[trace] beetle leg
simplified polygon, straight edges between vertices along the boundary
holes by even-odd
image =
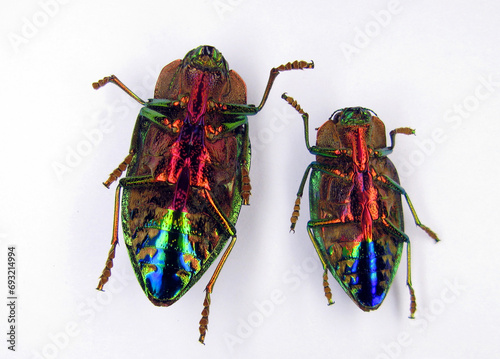
[[[131,150],[122,163],[109,175],[108,179],[104,182],[103,181],[103,185],[109,189],[109,186],[119,178],[126,169],[131,162],[133,157],[135,153],[135,150]]]
[[[249,173],[248,169],[245,163],[242,166],[242,189],[241,194],[243,201],[243,205],[249,205],[249,198],[251,194],[251,187]]]
[[[226,231],[232,238],[228,246],[222,256],[213,274],[206,287],[205,291],[206,293],[202,313],[202,317],[199,323],[200,324],[199,328],[200,334],[199,341],[204,344],[208,323],[209,309],[211,301],[210,294],[212,293],[214,285],[227,259],[237,240],[236,230],[216,204],[208,191],[205,190],[204,192],[214,211],[214,212],[219,218],[223,224]]]
[[[328,273],[327,268],[324,268],[323,281],[324,290],[325,296],[326,297],[328,301],[328,305],[332,305],[335,303],[332,299],[332,295],[331,290],[329,286],[328,279]]]
[[[409,240],[408,238],[407,245],[407,285],[409,289],[410,295],[410,319],[415,319],[416,305],[416,299],[415,292],[412,285],[411,278],[411,245]]]
[[[225,104],[221,103],[216,105],[220,114],[247,115],[253,115],[259,112],[263,107],[266,102],[275,79],[279,74],[280,72],[289,70],[314,68],[313,62],[309,63],[305,61],[295,61],[292,63],[288,63],[284,65],[281,65],[275,68],[271,69],[269,79],[264,92],[262,100],[258,106],[245,104]]]
[[[330,287],[328,282],[328,278],[327,265],[322,255],[321,256],[322,251],[315,239],[312,230],[313,227],[318,226],[322,226],[325,224],[319,224],[313,223],[310,220],[307,225],[308,230],[308,234],[319,257],[322,264],[324,270],[323,279],[324,294],[328,301],[328,305],[331,305],[335,303],[332,299],[332,295]]]
[[[113,223],[113,231],[111,243],[111,247],[106,261],[105,267],[101,274],[97,289],[101,291],[111,275],[111,269],[113,266],[113,260],[115,256],[115,250],[118,243],[118,233],[119,211],[119,206],[120,190],[121,186],[120,183],[117,187],[115,194],[114,212]]]
[[[251,187],[249,173],[250,167],[250,163],[245,159],[250,158],[251,153],[250,140],[248,134],[249,129],[248,126],[245,126],[245,132],[243,145],[242,158],[244,159],[241,165],[242,185],[241,198],[242,196],[243,205],[249,205],[249,198],[251,194]]]
[[[398,237],[402,240],[407,243],[407,278],[406,283],[408,287],[410,296],[410,314],[409,318],[414,320],[417,306],[416,303],[416,298],[414,289],[412,285],[411,276],[411,245],[409,237],[405,233],[401,231],[396,227],[387,219],[382,219],[383,225],[393,234]]]
[[[210,294],[212,293],[214,284],[218,277],[222,268],[237,240],[237,236],[233,234],[231,241],[222,256],[222,257],[217,266],[212,277],[207,285],[205,290],[206,294],[205,299],[203,305],[204,307],[202,311],[202,318],[199,323],[200,324],[199,328],[200,334],[199,340],[203,345],[205,339],[208,323],[209,309],[211,301],[210,298]]]
[[[292,63],[288,63],[271,69],[269,79],[263,95],[263,97],[258,107],[257,106],[257,111],[261,110],[267,100],[274,81],[281,71],[285,71],[298,69],[302,70],[303,69],[310,69],[314,68],[314,64],[311,60],[309,63],[305,61],[295,61]]]
[[[295,226],[297,221],[300,214],[300,204],[304,189],[307,178],[309,174],[310,170],[313,166],[314,163],[311,163],[306,169],[304,173],[297,193],[297,197],[295,201],[294,208],[291,219],[289,220],[291,221],[290,232],[295,232]]]
[[[419,219],[411,201],[406,191],[399,184],[389,177],[383,174],[383,178],[387,181],[380,181],[390,188],[398,192],[405,197],[412,214],[415,222],[417,226],[418,226],[423,230],[432,238],[437,242],[439,241],[438,235],[429,228],[421,223]]]
[[[396,134],[414,135],[416,131],[412,129],[407,127],[400,127],[402,128],[397,128],[393,130],[390,132],[391,144],[389,147],[382,148],[375,151],[375,154],[380,157],[389,156],[387,155],[391,154],[394,148],[395,144],[395,140]]]
[[[304,127],[304,132],[306,147],[311,154],[323,156],[331,158],[337,158],[343,156],[352,157],[352,149],[348,148],[341,148],[337,149],[325,148],[314,146],[310,146],[309,137],[309,114],[304,111],[294,98],[283,93],[281,97],[285,100],[295,109],[299,112],[302,116]]]
[[[306,146],[309,152],[311,152],[311,148],[309,140],[309,123],[308,125],[309,114],[305,112],[297,102],[295,99],[290,96],[288,96],[284,92],[281,97],[291,105],[298,113],[302,115],[303,122],[304,126],[304,131]]]
[[[114,75],[110,75],[112,76],[105,77],[102,79],[92,84],[93,88],[97,90],[98,89],[109,83],[113,83],[119,87],[135,100],[143,105],[147,102],[141,99],[126,86]]]
[[[140,177],[129,177],[121,179],[116,189],[115,196],[114,210],[113,223],[113,229],[111,245],[110,251],[109,251],[104,270],[102,272],[97,288],[98,290],[102,290],[103,286],[107,283],[111,275],[111,269],[113,266],[113,260],[115,256],[115,250],[118,243],[119,216],[120,202],[120,191],[121,187],[126,187],[130,185],[145,184],[150,183],[155,181],[152,177],[148,176],[144,176]]]

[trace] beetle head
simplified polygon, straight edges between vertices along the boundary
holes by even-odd
[[[373,128],[377,126],[373,119],[378,119],[377,116],[372,110],[361,107],[352,107],[338,110],[333,113],[330,118],[336,129],[337,136],[343,147],[347,147],[351,148],[368,145],[372,147],[375,145],[378,146],[378,143],[373,142],[372,136]],[[383,140],[385,141],[385,136],[382,136]],[[385,134],[385,130],[381,133]]]
[[[366,125],[370,123],[372,117],[372,113],[376,115],[372,110],[360,107],[351,107],[338,110],[333,113],[330,118],[335,124],[339,124],[342,126],[361,126]]]
[[[204,45],[196,48],[187,53],[183,60],[182,66],[186,67],[190,66],[204,72],[217,72],[223,75],[223,76],[227,76],[229,72],[229,66],[227,62],[220,51],[218,51],[215,47]]]

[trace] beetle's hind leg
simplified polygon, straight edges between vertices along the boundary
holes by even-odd
[[[206,293],[203,305],[204,307],[202,311],[202,318],[199,323],[200,325],[199,329],[200,333],[199,341],[203,344],[205,339],[206,333],[208,329],[208,323],[209,309],[211,302],[210,294],[212,293],[214,284],[218,277],[222,268],[237,240],[237,236],[233,234],[231,241],[223,254],[221,259],[218,264],[214,272],[214,273],[206,287],[205,291]]]
[[[415,292],[412,285],[411,276],[411,245],[409,239],[407,241],[407,285],[409,289],[410,295],[410,314],[409,318],[411,319],[415,319],[416,305],[416,299]]]
[[[412,284],[411,277],[411,245],[409,237],[395,226],[387,219],[383,219],[382,223],[389,233],[399,238],[399,239],[407,244],[407,278],[406,283],[408,287],[410,298],[410,314],[409,318],[414,320],[417,306],[416,301],[416,297],[414,289]]]
[[[210,294],[212,293],[214,285],[235,243],[237,239],[236,230],[223,213],[213,199],[208,191],[205,191],[206,197],[211,204],[214,216],[218,217],[228,235],[232,237],[231,241],[222,256],[214,272],[205,289],[206,293],[202,313],[202,317],[199,323],[200,324],[199,328],[200,334],[199,340],[203,345],[208,327],[208,323],[209,309],[211,301]]]
[[[321,249],[318,244],[314,237],[313,230],[314,227],[321,227],[329,224],[333,221],[326,221],[315,223],[309,221],[307,225],[308,234],[312,242],[322,264],[324,270],[323,279],[324,294],[327,299],[329,306],[335,303],[332,298],[332,295],[328,280],[328,268],[326,263],[321,253]]]
[[[111,275],[111,269],[113,266],[113,260],[115,256],[115,250],[118,243],[118,233],[119,211],[119,206],[120,190],[121,186],[120,183],[117,187],[115,194],[113,229],[110,252],[109,251],[105,266],[100,277],[98,285],[96,290],[103,290],[104,285],[106,284],[109,279]]]

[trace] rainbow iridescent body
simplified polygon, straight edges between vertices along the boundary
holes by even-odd
[[[333,303],[327,277],[327,269],[357,305],[365,311],[375,310],[380,306],[387,294],[399,266],[404,244],[407,243],[408,255],[407,265],[408,271],[407,282],[411,296],[410,317],[414,317],[416,301],[411,281],[410,252],[410,241],[404,230],[404,224],[401,195],[405,196],[417,225],[437,241],[437,235],[427,227],[421,224],[407,194],[399,184],[398,174],[393,164],[386,156],[392,152],[396,134],[414,134],[413,129],[399,128],[391,132],[392,146],[386,147],[385,126],[381,120],[369,110],[361,107],[347,108],[335,112],[329,120],[318,129],[316,146],[309,146],[308,135],[308,116],[290,96],[282,96],[303,115],[307,147],[311,154],[316,154],[316,161],[310,164],[305,172],[299,189],[292,219],[292,231],[299,216],[300,201],[309,171],[311,171],[309,192],[311,219],[308,223],[308,232],[323,265],[325,294],[329,304]]]
[[[111,249],[97,289],[102,289],[110,276],[118,240],[119,202],[120,189],[123,188],[121,207],[125,241],[136,276],[145,293],[152,303],[159,306],[169,306],[178,300],[195,284],[231,239],[206,288],[206,294],[200,327],[200,340],[203,344],[207,328],[210,298],[214,284],[236,240],[235,225],[242,205],[248,204],[251,189],[249,177],[250,157],[247,116],[257,114],[265,103],[274,80],[279,72],[294,69],[313,68],[312,64],[303,61],[291,63],[272,69],[260,106],[246,104],[246,86],[238,74],[230,69],[221,52],[210,46],[200,46],[187,54],[183,60],[176,60],[164,67],[157,81],[154,98],[145,103],[114,76],[107,77],[92,85],[97,89],[110,82],[117,85],[144,106],[139,113],[131,142],[130,153],[104,184],[109,187],[128,166],[127,176],[119,181],[115,202],[115,219]]]

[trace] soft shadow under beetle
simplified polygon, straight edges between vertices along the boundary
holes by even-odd
[[[404,127],[390,131],[391,145],[387,148],[385,126],[372,110],[360,107],[346,108],[335,111],[326,123],[318,129],[316,146],[309,146],[308,116],[293,98],[283,93],[282,97],[302,115],[305,132],[306,147],[311,154],[316,155],[316,160],[307,167],[300,184],[291,221],[292,232],[299,217],[300,202],[309,172],[311,172],[309,188],[310,213],[311,219],[307,224],[308,234],[318,254],[324,269],[323,284],[328,303],[333,304],[331,291],[328,285],[328,269],[343,289],[363,311],[376,310],[384,300],[395,276],[402,255],[403,245],[407,243],[407,283],[410,294],[410,318],[414,318],[416,307],[415,293],[411,281],[411,253],[409,237],[404,233],[404,224],[401,195],[405,197],[416,224],[435,240],[439,240],[436,234],[421,223],[405,190],[400,186],[397,172],[393,164],[387,157],[394,149],[396,134],[414,135],[414,130]]]
[[[207,328],[211,293],[215,282],[236,241],[235,225],[242,205],[249,204],[250,188],[249,172],[250,162],[250,145],[248,133],[247,116],[257,114],[264,105],[276,76],[283,70],[314,68],[312,63],[295,61],[272,69],[261,103],[257,106],[246,103],[246,86],[240,76],[232,70],[220,52],[212,46],[201,46],[192,50],[181,60],[174,61],[164,67],[157,81],[153,100],[143,101],[114,76],[107,77],[93,84],[96,89],[113,82],[143,106],[138,116],[132,138],[129,154],[104,184],[107,188],[127,170],[126,177],[120,180],[116,190],[113,231],[110,251],[97,288],[101,290],[110,277],[118,238],[120,199],[120,189],[123,189],[121,204],[124,239],[137,278],[146,295],[155,306],[169,306],[183,296],[200,278],[231,239],[206,287],[206,293],[200,326],[200,342],[204,342]]]

